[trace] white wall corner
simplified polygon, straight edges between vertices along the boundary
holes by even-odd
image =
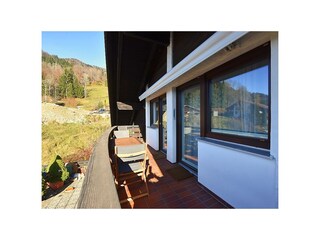
[[[154,150],[158,151],[159,149],[159,130],[160,129],[156,128],[147,127],[146,130],[146,143],[151,146]]]

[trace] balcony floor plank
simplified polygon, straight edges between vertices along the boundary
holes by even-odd
[[[173,164],[168,161],[163,153],[155,150],[148,145],[149,167],[147,181],[148,179],[149,196],[134,200],[135,201],[126,202],[121,204],[121,208],[199,208],[233,208],[213,193],[197,182],[197,177],[193,176],[183,180],[178,181],[165,172],[166,170],[177,166],[177,164]],[[130,192],[133,194],[138,191],[144,191],[143,185],[130,188]],[[126,192],[119,188],[118,193],[121,198],[126,197]]]

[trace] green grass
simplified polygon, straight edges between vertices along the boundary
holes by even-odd
[[[87,98],[79,99],[78,100],[79,105],[82,105],[84,109],[92,111],[93,110],[98,109],[99,102],[105,106],[109,106],[108,92],[108,88],[106,86],[102,85],[89,85],[91,86],[87,86]]]
[[[42,125],[42,165],[47,165],[50,161],[56,155],[60,155],[64,162],[73,161],[88,160],[91,153],[93,147],[95,143],[98,139],[105,131],[110,126],[109,119],[100,118],[96,121],[93,121],[89,124],[73,123],[69,123],[61,124],[54,122]]]
[[[86,123],[69,123],[61,124],[54,122],[47,123],[42,125],[42,165],[47,165],[50,161],[53,158],[57,155],[61,156],[64,162],[73,161],[88,160],[90,156],[95,143],[110,125],[110,118],[103,118],[99,116],[89,115],[87,119]],[[91,85],[87,87],[87,98],[79,99],[77,98],[73,100],[84,109],[92,111],[99,108],[99,103],[105,107],[109,105],[108,94],[108,88],[103,85]]]

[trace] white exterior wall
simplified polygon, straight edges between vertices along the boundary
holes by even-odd
[[[200,140],[198,143],[198,181],[227,202],[236,208],[278,208],[278,64],[277,60],[278,54],[278,40],[276,38],[271,41],[271,112],[271,138],[270,157],[266,157],[237,150]]]
[[[167,109],[167,120],[168,118],[167,125],[167,158],[170,162],[175,163],[176,161],[176,154],[177,150],[176,141],[176,89],[172,89],[166,93]]]
[[[157,128],[147,127],[146,132],[146,140],[147,144],[148,144],[154,149],[158,151],[159,149],[159,129]]]
[[[198,143],[198,181],[231,205],[236,208],[277,208],[278,206],[276,184],[277,186],[277,167],[276,160],[269,158],[256,155],[210,143],[200,140]]]

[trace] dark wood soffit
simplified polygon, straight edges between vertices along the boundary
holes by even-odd
[[[117,107],[116,103],[117,95],[116,97],[117,85],[117,80],[116,82],[117,74],[117,69],[118,69],[117,65],[118,43],[118,38],[119,36],[117,32],[106,32],[104,33],[105,41],[106,63],[107,71],[107,79],[108,85],[109,99],[110,107],[111,121],[111,125],[115,125],[116,123],[116,113]]]
[[[170,32],[124,32],[125,35],[128,36],[139,39],[141,40],[150,42],[165,46],[169,46],[170,42]]]
[[[121,69],[122,59],[123,41],[123,35],[122,33],[118,33],[118,40],[117,57],[117,75],[116,80],[117,84],[116,95],[118,99],[120,91],[120,86],[119,82],[121,78]]]

